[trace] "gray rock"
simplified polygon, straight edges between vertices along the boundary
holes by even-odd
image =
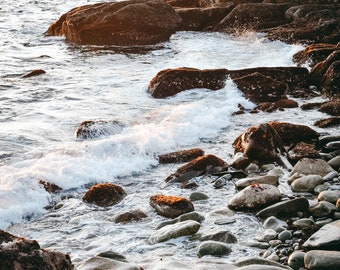
[[[336,270],[340,269],[340,252],[338,251],[330,251],[318,250],[314,250],[306,253],[305,258],[305,267],[309,270]]]
[[[323,178],[319,175],[306,175],[308,176],[304,176],[293,181],[293,182],[291,185],[293,191],[300,192],[313,192],[315,187],[323,183]]]
[[[317,221],[315,222],[317,227],[319,227],[319,228],[324,226],[325,225],[330,223],[334,221],[332,220],[334,219],[330,218],[325,219],[323,218],[319,220],[315,220]]]
[[[284,221],[279,219],[274,216],[271,216],[264,221],[263,226],[266,229],[272,229],[279,233],[282,231],[286,230],[286,229],[288,226],[287,222]]]
[[[271,185],[265,184],[261,184],[253,186],[249,186],[239,192],[230,200],[228,204],[229,208],[234,210],[255,209],[261,208],[278,201],[281,199],[281,195],[280,190],[276,187]]]
[[[328,191],[322,191],[318,196],[318,200],[321,201],[327,201],[331,203],[336,204],[337,201],[340,197],[340,191],[335,190],[335,191],[330,190]]]
[[[209,199],[209,196],[203,193],[199,192],[194,192],[190,195],[189,199],[190,201],[194,201],[205,200]]]
[[[108,270],[112,269],[123,270],[140,270],[140,267],[137,266],[132,264],[119,261],[108,258],[100,257],[96,256],[91,258],[84,261],[78,265],[77,265],[76,269],[79,270]]]
[[[302,158],[299,162],[296,163],[291,172],[290,175],[293,175],[294,173],[298,173],[306,175],[312,175],[310,174],[323,176],[334,170],[326,161],[319,159]]]
[[[289,256],[288,261],[288,267],[289,265],[292,269],[297,270],[304,267],[304,259],[305,253],[300,251],[295,251]]]
[[[315,205],[311,207],[310,207],[309,211],[311,215],[315,218],[318,218],[327,217],[331,215],[336,209],[335,205],[329,202],[325,201],[320,201]]]
[[[237,241],[236,237],[229,231],[221,231],[219,232],[207,235],[201,236],[200,240],[203,241],[209,241],[209,240],[226,243],[236,243]]]
[[[196,221],[188,220],[189,221],[180,222],[172,225],[168,225],[156,231],[150,236],[149,241],[152,245],[153,244],[166,241],[171,239],[195,234],[200,228],[200,223]]]
[[[221,242],[213,241],[206,241],[202,243],[201,243],[198,249],[197,253],[198,257],[202,257],[208,255],[219,257],[229,254],[231,252],[231,248],[227,245]]]
[[[282,269],[291,269],[290,267],[280,264],[276,262],[259,257],[252,257],[248,258],[242,258],[235,263],[235,265],[241,267],[246,266],[259,265],[263,265],[270,266],[279,267]]]
[[[302,212],[306,211],[309,207],[309,203],[307,199],[304,197],[300,197],[302,198],[298,198],[285,201],[282,201],[267,207],[258,212],[257,215],[258,217],[263,218],[271,216],[288,216],[286,215],[292,216],[296,214],[296,212],[302,211],[300,212]]]
[[[188,220],[192,220],[196,221],[200,223],[205,219],[204,216],[203,216],[197,212],[193,211],[195,212],[192,212],[186,213],[178,217],[177,220],[180,222]]]
[[[330,172],[324,176],[323,177],[324,181],[332,181],[334,178],[338,177],[339,173],[337,171],[334,171]]]
[[[302,218],[300,219],[299,219],[293,222],[293,227],[300,229],[311,229],[315,228],[315,221],[309,218]]]
[[[314,189],[314,193],[317,194],[321,193],[323,191],[328,190],[330,185],[328,185],[330,184],[326,182],[322,184],[315,187]]]
[[[277,266],[268,265],[256,264],[251,264],[253,265],[244,266],[237,269],[240,270],[277,270],[288,269],[286,268],[281,267]]]
[[[318,231],[311,236],[302,246],[308,249],[328,249],[340,251],[340,220],[338,220],[324,226]]]
[[[266,230],[260,235],[256,237],[256,240],[262,242],[269,242],[271,240],[276,239],[277,236],[277,232],[274,230],[272,229],[268,229]]]
[[[286,230],[282,231],[280,234],[279,232],[278,239],[281,240],[283,242],[292,238],[292,234],[289,230]]]
[[[328,163],[333,169],[338,170],[340,169],[340,157],[339,155],[335,157],[328,161]]]
[[[260,176],[248,178],[244,178],[237,181],[235,183],[236,188],[241,189],[253,184],[267,184],[277,186],[279,177],[275,175],[266,175],[264,176]]]

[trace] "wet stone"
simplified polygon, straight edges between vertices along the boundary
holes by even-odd
[[[305,253],[300,251],[295,251],[289,256],[288,261],[288,267],[289,265],[292,269],[297,270],[304,267],[304,259]]]
[[[236,237],[229,231],[221,231],[219,232],[207,235],[202,236],[200,239],[202,241],[209,241],[209,240],[226,243],[227,244],[232,243],[236,243],[237,241]]]
[[[272,229],[268,229],[266,230],[260,235],[256,237],[256,240],[260,242],[269,242],[271,240],[275,239],[277,236],[277,232],[274,230]]]
[[[316,225],[314,220],[313,220],[309,218],[302,218],[300,219],[299,219],[293,222],[293,224],[292,224],[294,228],[301,229],[313,229],[315,226]]]
[[[266,229],[272,229],[278,233],[279,233],[285,230],[288,226],[287,222],[284,221],[279,219],[274,216],[270,216],[272,217],[269,217],[264,221],[263,226]]]
[[[336,204],[337,201],[340,197],[340,191],[326,190],[328,191],[322,191],[318,196],[318,200],[321,201],[327,201],[331,203]]]
[[[206,241],[202,243],[199,245],[197,253],[198,257],[202,257],[208,255],[217,257],[221,257],[230,253],[231,252],[231,248],[227,245],[221,242],[213,241]]]
[[[270,175],[266,175],[264,176],[260,176],[248,178],[244,178],[237,181],[235,183],[236,188],[241,189],[253,184],[268,184],[276,186],[278,185],[278,181],[279,177],[278,176]]]
[[[340,252],[338,251],[313,250],[306,253],[305,258],[305,267],[309,270],[336,270],[340,269]]]
[[[209,196],[204,193],[198,192],[194,192],[190,195],[189,200],[192,201],[196,201],[205,200],[209,199]]]
[[[340,155],[338,156],[337,156],[329,160],[328,163],[333,169],[338,170],[340,169]]]
[[[302,158],[299,162],[296,163],[291,172],[290,175],[293,175],[294,173],[298,173],[306,175],[318,175],[323,176],[335,170],[331,166],[330,167],[326,161],[319,159]]]
[[[325,201],[320,201],[315,205],[311,207],[310,207],[309,211],[311,215],[312,214],[314,218],[318,218],[327,217],[331,215],[336,209],[335,205],[329,202]]]
[[[293,191],[300,192],[313,192],[315,187],[323,183],[323,178],[319,175],[306,175],[308,176],[304,176],[293,181],[293,182],[291,185]]]
[[[278,236],[278,239],[282,241],[283,242],[292,238],[292,234],[289,230],[285,230],[281,232],[280,232]]]
[[[83,201],[94,204],[100,206],[105,207],[114,205],[120,202],[126,195],[126,194],[123,188],[117,185],[109,183],[101,183],[103,184],[98,184],[91,187],[86,193],[83,197]]]
[[[288,267],[273,261],[261,257],[255,256],[257,257],[248,257],[239,259],[235,264],[237,266],[241,267],[246,266],[250,267],[254,265],[260,266],[261,265],[264,267],[274,267],[269,269],[278,269],[275,267],[280,267],[282,269],[288,269]],[[265,268],[263,269],[267,269],[269,268]],[[250,269],[252,268],[247,268]]]

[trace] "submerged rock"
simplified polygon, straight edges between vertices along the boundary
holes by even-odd
[[[69,255],[54,251],[50,251],[45,249],[41,249],[37,241],[33,240],[29,240],[24,238],[15,236],[7,232],[0,230],[0,269],[4,270],[17,269],[34,270],[57,269],[69,270],[74,269],[70,259]]]
[[[139,221],[147,217],[147,215],[143,212],[139,210],[134,210],[124,213],[121,214],[115,217],[115,223],[129,223],[135,221]]]
[[[97,120],[98,121],[92,120],[86,120],[81,123],[77,128],[75,134],[77,139],[81,140],[85,140],[94,139],[103,136],[107,136],[111,135],[118,134],[122,131],[125,126],[122,122],[116,121],[115,120],[111,121]]]
[[[122,200],[126,195],[126,194],[122,187],[119,186],[114,184],[108,183],[102,183],[93,186],[89,189],[83,197],[83,200],[88,203],[92,203],[96,205],[104,207],[109,206],[116,204]]]
[[[182,20],[170,5],[163,1],[153,0],[130,0],[118,2],[105,2],[91,5],[87,5],[75,8],[64,14],[55,22],[50,25],[46,34],[60,36],[64,35],[68,41],[78,44],[105,45],[130,46],[133,45],[150,45],[169,40],[170,36],[178,30],[181,24]]]
[[[194,211],[194,207],[192,203],[188,200],[185,198],[177,196],[153,195],[155,196],[150,197],[150,205],[155,209],[158,214],[169,218],[175,218],[183,214]]]
[[[194,68],[182,67],[184,68],[166,69],[161,71],[157,73],[155,77],[149,82],[148,90],[154,98],[164,98],[172,96],[186,90],[197,88],[205,88],[213,90],[218,90],[224,87],[227,74],[227,69],[208,69],[202,70]]]
[[[41,75],[46,73],[46,71],[42,69],[37,69],[33,70],[23,75],[22,74],[22,78],[28,78]]]

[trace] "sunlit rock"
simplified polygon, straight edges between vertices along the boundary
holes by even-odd
[[[86,193],[83,197],[83,199],[85,202],[94,204],[100,206],[104,207],[109,206],[116,204],[122,200],[126,195],[126,194],[122,187],[119,186],[114,184],[108,183],[101,183],[103,184],[98,184],[91,187]]]
[[[150,45],[166,41],[170,38],[171,34],[175,33],[180,27],[182,20],[170,5],[163,1],[153,0],[127,0],[129,1],[109,2],[105,2],[91,5],[87,5],[75,8],[64,14],[48,28],[47,34],[60,36],[64,35],[68,41],[78,44],[105,45],[130,46],[133,45]]]
[[[182,197],[176,196],[155,195],[151,197],[150,198],[150,205],[155,209],[158,214],[169,218],[175,218],[183,214],[194,211],[194,207],[192,203],[187,199]]]

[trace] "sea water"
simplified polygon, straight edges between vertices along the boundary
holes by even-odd
[[[149,205],[149,197],[156,194],[175,195],[189,197],[193,190],[181,190],[176,184],[160,189],[164,179],[178,168],[178,164],[158,165],[157,155],[198,146],[208,154],[214,154],[229,162],[233,153],[232,143],[236,137],[251,125],[272,121],[283,121],[311,125],[318,119],[325,116],[319,112],[304,112],[297,108],[282,112],[233,115],[239,104],[250,110],[255,105],[246,100],[231,81],[227,80],[222,90],[194,89],[166,99],[154,99],[147,91],[148,82],[160,71],[167,68],[188,67],[203,69],[218,68],[237,69],[265,66],[294,66],[292,55],[304,47],[300,44],[289,45],[278,41],[268,41],[262,34],[245,31],[237,36],[219,33],[179,32],[171,36],[170,40],[140,53],[132,51],[120,51],[88,46],[76,46],[66,42],[63,37],[45,37],[44,33],[52,22],[73,7],[100,1],[46,1],[14,1],[4,0],[0,8],[0,228],[21,236],[36,239],[42,247],[69,253],[74,262],[79,262],[104,251],[114,251],[123,254],[131,261],[139,262],[145,259],[168,257],[184,260],[197,260],[196,252],[198,243],[185,237],[154,245],[149,244],[148,239],[159,223],[166,219],[155,214]],[[195,180],[199,185],[196,191],[204,192],[210,197],[208,201],[194,202],[195,209],[206,217],[199,232],[204,233],[227,229],[234,233],[240,242],[252,240],[261,227],[257,220],[248,214],[239,214],[234,224],[222,228],[213,223],[216,218],[225,216],[227,201],[236,193],[232,182],[221,189],[214,189],[211,177],[200,177]],[[90,184],[108,182],[122,186],[128,195],[117,205],[105,209],[83,203],[82,198]],[[83,120],[117,120],[125,125],[121,133],[83,141],[75,139],[75,130]],[[144,221],[125,225],[113,223],[116,214],[138,209],[149,215]],[[241,245],[235,245],[232,254],[226,260],[259,252]],[[41,179],[64,188],[61,194],[51,195],[38,183]],[[25,78],[21,76],[34,69],[43,69],[47,73],[36,77]],[[53,210],[47,205],[58,205]]]

